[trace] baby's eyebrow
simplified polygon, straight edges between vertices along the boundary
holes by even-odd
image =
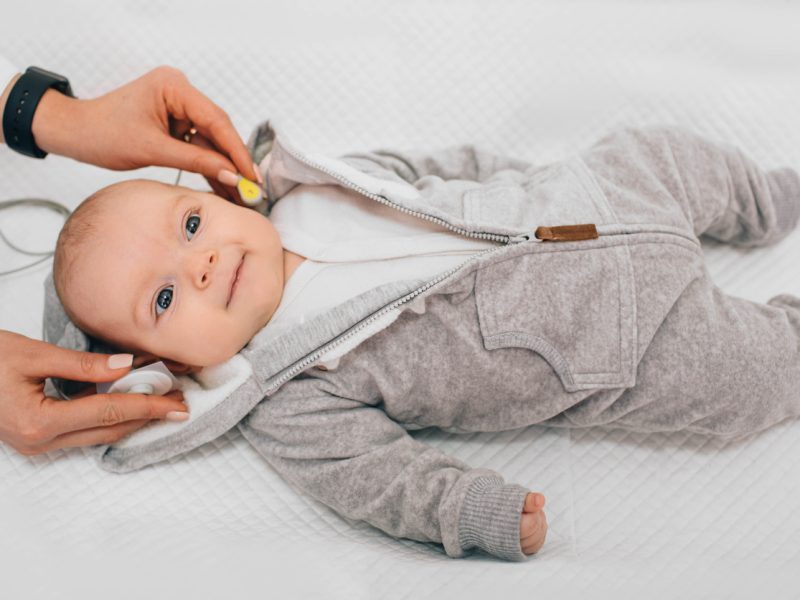
[[[153,300],[153,293],[156,289],[148,290],[153,285],[148,281],[149,277],[146,277],[144,281],[138,286],[134,296],[135,299],[144,297],[144,300],[135,300],[132,309],[133,321],[135,326],[139,328],[148,327],[154,325],[152,318],[151,308],[150,304]],[[180,208],[187,202],[192,200],[192,197],[186,194],[179,194],[171,197],[171,206],[166,212],[168,217],[163,224],[164,229],[162,232],[166,239],[175,233],[176,227],[175,222],[180,220]],[[182,234],[180,224],[178,226],[178,235]],[[142,315],[146,315],[146,319],[141,319]]]

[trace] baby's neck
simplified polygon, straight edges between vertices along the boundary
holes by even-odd
[[[305,261],[305,257],[299,255],[285,249],[283,249],[284,273],[284,287],[295,270]]]

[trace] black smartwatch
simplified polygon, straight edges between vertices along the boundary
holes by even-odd
[[[64,76],[33,66],[27,69],[18,79],[9,94],[3,115],[3,131],[6,144],[9,148],[25,155],[37,158],[44,158],[47,154],[36,145],[32,131],[33,118],[37,107],[42,97],[46,91],[52,88],[70,97],[74,97],[69,82]]]

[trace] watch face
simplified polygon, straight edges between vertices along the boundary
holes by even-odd
[[[68,79],[61,75],[36,66],[30,66],[27,70],[44,76],[55,80],[60,83],[67,84],[68,86]]]
[[[26,74],[29,73],[34,74],[52,81],[51,87],[54,87],[63,93],[69,96],[73,96],[69,82],[67,78],[61,75],[36,66],[31,66],[26,70]]]

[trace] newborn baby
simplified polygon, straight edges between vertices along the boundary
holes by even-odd
[[[86,332],[135,354],[148,354],[198,368],[223,362],[235,354],[269,321],[280,301],[285,283],[304,258],[282,248],[278,235],[268,218],[213,195],[153,181],[136,180],[110,185],[91,196],[70,216],[59,237],[54,264],[55,285],[63,305],[73,322]]]
[[[726,296],[709,280],[698,235],[750,247],[777,242],[793,230],[800,214],[800,178],[792,168],[763,171],[736,149],[671,127],[615,131],[579,155],[542,167],[464,146],[433,153],[378,151],[332,159],[305,155],[277,139],[263,165],[271,218],[209,194],[148,181],[130,181],[105,188],[85,201],[70,218],[59,238],[54,265],[55,288],[68,315],[81,329],[124,350],[168,359],[176,367],[201,367],[222,363],[243,349],[266,393],[239,426],[246,439],[291,483],[350,519],[364,520],[394,536],[441,543],[450,557],[477,548],[504,559],[520,560],[542,548],[547,530],[543,495],[504,481],[494,470],[472,467],[410,437],[406,431],[434,426],[457,433],[514,429],[537,423],[558,427],[605,425],[640,431],[687,431],[729,437],[748,435],[800,413],[800,299],[783,294],[764,305]]]
[[[213,194],[147,180],[132,180],[108,186],[89,197],[70,215],[58,238],[53,270],[57,293],[70,319],[85,332],[136,355],[158,357],[174,372],[185,373],[228,360],[268,323],[278,307],[287,281],[305,258],[282,247],[279,235],[269,220],[257,212],[231,203]],[[543,546],[547,529],[543,495],[531,493],[526,498],[520,523],[520,540],[524,553],[533,554]]]

